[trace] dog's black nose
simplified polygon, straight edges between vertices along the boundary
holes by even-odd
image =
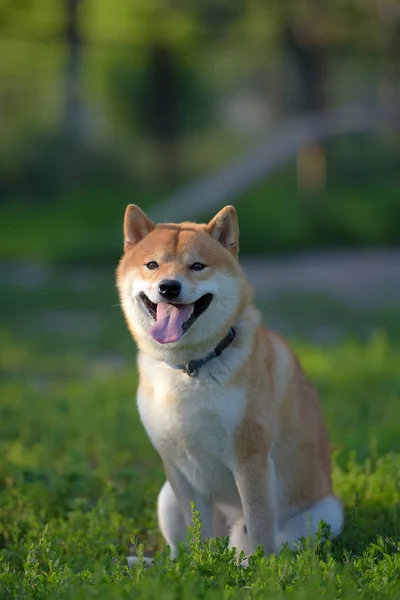
[[[176,280],[162,280],[159,285],[159,291],[160,295],[167,299],[172,299],[178,297],[181,292],[182,287],[180,282]]]

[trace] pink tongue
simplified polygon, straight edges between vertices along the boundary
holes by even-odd
[[[183,333],[182,328],[183,323],[188,320],[191,307],[191,304],[176,304],[158,303],[157,306],[156,323],[151,327],[150,332],[151,335],[158,343],[163,344],[175,342],[181,339]]]

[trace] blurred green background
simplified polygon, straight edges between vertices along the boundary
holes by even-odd
[[[351,521],[334,555],[358,556],[380,535],[400,539],[399,493],[400,300],[400,9],[396,0],[307,0],[0,0],[0,457],[0,560],[5,566],[0,579],[10,598],[29,596],[34,581],[38,597],[63,597],[62,584],[102,588],[93,566],[108,557],[102,572],[122,571],[132,532],[139,536],[149,553],[162,546],[155,519],[155,501],[163,478],[162,467],[140,423],[135,406],[135,348],[123,322],[113,276],[122,248],[122,219],[126,204],[133,201],[152,214],[176,219],[172,200],[178,191],[186,201],[177,216],[209,219],[227,202],[235,204],[239,214],[242,259],[267,324],[287,334],[319,390],[334,449],[334,481]],[[287,150],[276,165],[226,198],[222,192],[214,205],[207,204],[207,178],[225,168],[233,173],[249,151],[263,163],[263,147],[272,159],[285,142]],[[376,125],[351,133],[352,123],[337,123],[333,135],[298,143],[295,128],[312,129],[317,119],[349,105],[368,109]],[[204,201],[193,202],[188,186],[205,181]],[[45,554],[41,532],[48,523],[50,548]]]
[[[1,227],[0,258],[89,261],[115,261],[120,249],[120,221],[125,204],[131,200],[146,208],[163,201],[174,191],[219,168],[268,137],[295,116],[311,116],[326,109],[357,103],[361,106],[399,105],[399,5],[389,0],[359,2],[355,0],[332,2],[257,0],[182,1],[94,0],[2,0],[0,4],[0,113],[0,217]],[[252,182],[234,199],[242,222],[242,251],[252,253],[293,251],[324,246],[382,246],[399,242],[398,219],[400,179],[399,114],[383,118],[375,132],[339,135],[298,148],[263,181]]]

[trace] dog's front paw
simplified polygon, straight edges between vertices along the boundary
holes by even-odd
[[[246,557],[241,560],[240,561],[240,556],[238,556],[237,561],[238,566],[240,567],[247,568],[249,565],[249,557]]]

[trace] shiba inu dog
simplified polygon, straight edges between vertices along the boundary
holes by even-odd
[[[283,544],[293,545],[298,539],[317,532],[321,520],[329,525],[334,536],[340,533],[343,521],[342,506],[332,492],[329,442],[316,392],[287,343],[277,334],[263,327],[259,313],[253,303],[251,289],[238,262],[238,226],[235,208],[226,205],[208,224],[183,223],[155,225],[139,207],[130,204],[126,210],[124,223],[125,251],[117,269],[117,285],[126,322],[138,346],[139,385],[137,399],[142,422],[163,463],[167,479],[158,496],[158,518],[160,528],[174,558],[191,522],[191,501],[200,513],[203,539],[229,534],[231,546],[249,556],[261,545],[266,555],[277,552]]]

